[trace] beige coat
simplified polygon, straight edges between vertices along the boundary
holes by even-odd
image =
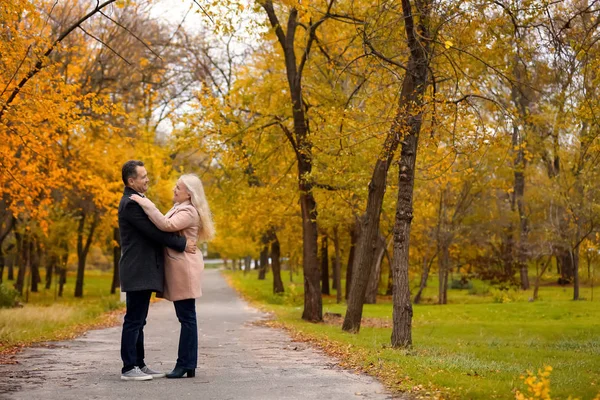
[[[202,254],[199,250],[194,254],[185,252],[181,253],[169,248],[165,248],[165,281],[163,297],[169,300],[174,301],[202,297],[201,285],[204,266]],[[197,240],[199,228],[199,215],[189,200],[175,205],[170,211],[163,215],[150,200],[144,198],[140,204],[150,219],[160,230],[168,232],[177,232],[189,239]]]

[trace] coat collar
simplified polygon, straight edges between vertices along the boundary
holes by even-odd
[[[140,195],[141,197],[145,197],[145,195],[138,192],[132,188],[128,186],[125,186],[123,194],[126,196],[130,196],[134,194]]]
[[[175,203],[173,207],[176,208],[188,205],[192,205],[191,201],[190,200],[186,200],[180,203]]]
[[[187,205],[191,205],[191,202],[188,200],[185,201],[180,203],[175,203],[171,209],[164,215],[168,218],[169,218],[176,212],[181,208]]]

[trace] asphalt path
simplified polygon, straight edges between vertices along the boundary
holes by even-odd
[[[359,399],[392,399],[379,382],[368,376],[341,369],[334,360],[306,344],[293,341],[284,331],[252,323],[268,317],[240,299],[217,270],[206,270],[203,288],[204,296],[197,301],[199,332],[199,362],[195,378],[169,379],[164,378],[138,382],[120,380],[121,363],[119,353],[121,326],[91,331],[74,340],[50,343],[43,346],[30,348],[18,354],[16,364],[0,365],[0,399],[46,400],[93,399],[165,399],[248,400],[319,399],[336,400]],[[167,301],[159,301],[151,306],[145,331],[146,351],[146,363],[153,368],[167,372],[173,368],[176,360],[179,326],[172,304]]]

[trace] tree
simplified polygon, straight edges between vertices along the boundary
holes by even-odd
[[[114,294],[116,292],[116,288],[120,286],[119,270],[121,251],[120,235],[119,228],[114,227],[113,230],[113,277],[111,285],[111,294]]]
[[[321,293],[325,295],[330,295],[329,274],[329,267],[328,244],[328,237],[324,234],[321,239],[320,272],[321,270]]]
[[[430,83],[429,66],[432,49],[429,30],[430,3],[418,1],[413,4],[407,0],[403,0],[402,7],[406,39],[409,55],[405,66],[387,57],[374,48],[367,36],[365,41],[373,54],[394,66],[402,68],[406,72],[400,87],[397,113],[383,148],[382,153],[376,163],[372,179],[369,185],[369,198],[367,202],[367,211],[363,220],[365,226],[362,230],[357,257],[360,261],[355,264],[357,268],[354,273],[347,311],[342,329],[356,333],[360,328],[364,298],[372,264],[372,256],[376,243],[379,217],[388,169],[397,146],[402,143],[399,173],[398,194],[394,232],[394,254],[392,267],[394,279],[394,326],[392,336],[392,346],[397,347],[411,346],[411,330],[412,308],[408,283],[408,245],[412,215],[412,200],[414,181],[414,170],[418,140],[423,116],[424,96]],[[418,21],[414,20],[414,14],[419,15]]]
[[[5,240],[14,227],[16,221],[12,214],[9,210],[6,204],[7,200],[7,195],[5,198],[0,200],[0,283],[2,282],[5,264],[5,261],[3,244]]]
[[[273,239],[271,243],[271,249],[270,256],[272,261],[273,283],[273,294],[279,294],[284,293],[284,288],[283,283],[281,277],[281,259],[280,261],[281,254],[280,245],[279,241],[275,232],[273,232]]]
[[[310,19],[300,60],[296,58],[296,44],[295,39],[296,31],[300,25],[299,12],[300,4],[290,7],[285,32],[275,11],[272,1],[268,0],[260,3],[266,13],[271,26],[275,32],[278,43],[283,53],[291,101],[293,120],[293,130],[289,130],[285,125],[280,125],[296,155],[298,172],[298,182],[302,215],[303,245],[304,297],[304,309],[302,318],[309,321],[318,322],[322,320],[322,302],[320,293],[318,259],[317,254],[317,206],[313,192],[314,184],[310,178],[313,166],[312,151],[313,145],[310,138],[310,132],[306,116],[307,108],[303,96],[302,82],[304,69],[319,26],[329,18],[329,13],[334,1],[329,2],[327,9],[317,21]]]

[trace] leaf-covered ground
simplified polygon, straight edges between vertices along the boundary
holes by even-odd
[[[516,390],[526,390],[522,377],[528,370],[535,372],[547,365],[554,367],[550,379],[552,398],[567,398],[571,395],[583,399],[593,399],[600,390],[600,334],[599,330],[600,312],[597,302],[568,300],[563,288],[550,286],[545,287],[540,291],[541,301],[529,302],[525,292],[504,300],[492,291],[485,295],[469,294],[465,291],[452,290],[449,294],[452,304],[440,306],[430,304],[414,306],[413,333],[413,348],[409,350],[397,350],[390,348],[392,308],[389,299],[381,298],[379,304],[365,306],[363,324],[359,335],[349,334],[341,331],[341,317],[334,314],[345,314],[345,304],[335,304],[335,296],[324,296],[325,323],[316,324],[304,322],[300,319],[302,308],[297,299],[302,295],[302,287],[297,284],[293,286],[286,282],[287,293],[279,297],[272,295],[272,282],[269,276],[263,281],[258,280],[255,273],[228,273],[229,282],[249,301],[273,314],[274,320],[268,323],[286,328],[298,339],[312,342],[339,359],[342,365],[364,371],[378,377],[393,390],[409,391],[426,398],[432,397],[482,399],[498,398],[505,399],[514,398]],[[456,303],[462,297],[471,300],[470,304]]]

